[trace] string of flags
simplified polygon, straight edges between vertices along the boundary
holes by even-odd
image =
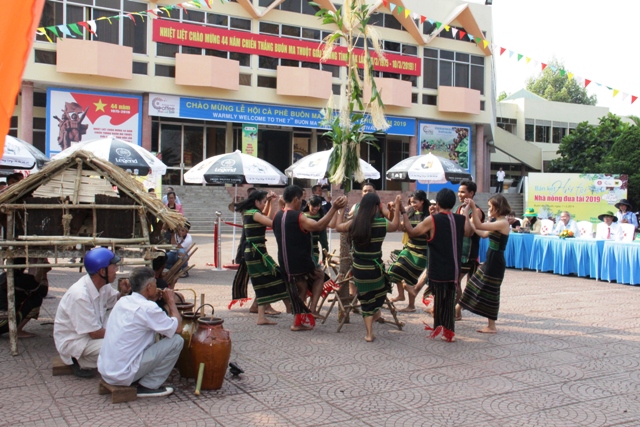
[[[490,45],[493,52],[501,57],[505,54],[519,62],[524,59],[524,64],[530,65],[543,71],[548,67],[554,72],[574,80],[585,88],[592,84],[611,90],[613,98],[620,94],[623,102],[630,98],[630,104],[636,103],[637,96],[577,75],[564,69],[552,65],[490,42],[484,38],[483,34],[477,35],[470,34],[466,31],[453,27],[440,21],[436,21],[400,5],[397,5],[389,0],[383,0],[383,4],[393,13],[406,18],[410,16],[421,23],[428,22],[438,30],[444,27],[444,31],[451,32],[454,39],[461,40],[467,39],[485,49]],[[49,33],[57,37],[65,36],[70,37],[84,36],[83,29],[97,37],[97,21],[106,20],[112,25],[112,20],[129,19],[136,25],[136,16],[144,22],[145,15],[149,19],[166,14],[168,18],[172,16],[170,12],[180,8],[188,12],[187,5],[200,9],[206,6],[211,9],[214,0],[190,0],[179,4],[163,6],[139,12],[124,13],[108,17],[103,17],[88,21],[41,27],[37,28],[36,33],[46,37],[49,42],[53,43]],[[223,5],[231,0],[220,0]]]

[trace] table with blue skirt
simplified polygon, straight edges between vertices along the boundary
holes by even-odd
[[[506,248],[504,254],[506,266],[510,268],[529,269],[534,269],[536,268],[531,266],[531,256],[533,248],[534,234],[520,233],[510,233]],[[481,264],[486,261],[486,254],[489,244],[489,238],[482,238],[480,241],[479,255]]]
[[[631,242],[605,241],[603,246],[602,263],[602,272],[601,276],[602,280],[615,281],[618,283],[636,285],[640,284],[640,242],[635,241]]]
[[[573,274],[583,277],[612,281],[623,284],[640,285],[640,241],[626,242],[573,238],[561,239],[555,236],[547,236],[517,233],[511,233],[504,254],[506,266],[512,268],[527,269],[564,275]],[[488,239],[480,239],[480,262],[485,262],[488,245]]]

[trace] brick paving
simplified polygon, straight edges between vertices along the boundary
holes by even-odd
[[[232,359],[247,372],[235,380],[228,375],[221,390],[194,395],[194,380],[181,380],[175,372],[169,380],[178,388],[169,398],[145,399],[112,405],[108,396],[97,395],[98,379],[83,380],[72,376],[52,377],[51,360],[56,353],[52,337],[52,322],[58,302],[65,290],[81,276],[76,270],[56,269],[50,273],[50,291],[39,320],[29,324],[25,330],[39,334],[38,338],[20,340],[20,355],[10,356],[7,335],[0,337],[0,426],[229,426],[593,426],[640,426],[640,320],[634,308],[640,305],[640,289],[614,283],[510,269],[505,273],[497,335],[484,335],[474,332],[487,321],[464,311],[464,320],[456,324],[457,342],[452,344],[427,339],[422,321],[431,321],[423,311],[400,315],[407,327],[401,332],[390,325],[375,325],[376,342],[365,343],[362,319],[356,315],[338,334],[335,311],[327,322],[310,332],[290,333],[291,316],[280,314],[277,326],[258,327],[246,307],[227,310],[234,271],[215,271],[205,265],[214,258],[211,236],[195,236],[200,248],[194,257],[197,267],[178,284],[206,294],[207,301],[216,307],[216,315],[223,318],[233,340]],[[390,236],[384,246],[385,254],[399,246],[400,234]],[[222,260],[227,263],[232,253],[230,236],[225,235]],[[269,242],[270,253],[275,254],[274,241]]]

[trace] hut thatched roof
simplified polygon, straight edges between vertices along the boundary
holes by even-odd
[[[101,159],[86,151],[81,150],[68,157],[50,162],[40,171],[29,176],[0,193],[0,204],[20,203],[23,197],[33,192],[53,179],[61,175],[68,170],[77,170],[79,166],[86,171],[91,171],[107,180],[134,201],[136,205],[145,207],[151,213],[172,229],[184,225],[185,219],[181,214],[169,209],[154,195],[150,195],[141,183],[122,169],[105,160]]]

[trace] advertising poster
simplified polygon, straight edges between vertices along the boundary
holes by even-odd
[[[252,124],[242,124],[242,153],[258,157],[258,142],[257,138],[258,134],[258,125]]]
[[[462,168],[469,171],[473,176],[474,172],[471,168],[471,144],[472,132],[470,126],[452,123],[418,122],[418,128],[417,153],[421,156],[430,152],[439,157],[450,160],[458,164]],[[431,193],[430,197],[434,198],[436,193],[443,188],[449,188],[457,191],[458,184],[427,184],[417,183],[416,188]]]
[[[138,96],[99,92],[77,91],[61,89],[48,89],[47,96],[47,113],[46,154],[50,157],[78,142],[102,138],[111,135],[119,139],[141,145],[141,125],[142,97]]]
[[[598,215],[608,211],[616,212],[615,204],[622,198],[627,198],[627,175],[597,174],[543,173],[530,173],[528,177],[527,194],[527,207],[533,207],[541,219],[559,217],[562,211],[568,211],[576,221],[590,221],[598,224]]]

